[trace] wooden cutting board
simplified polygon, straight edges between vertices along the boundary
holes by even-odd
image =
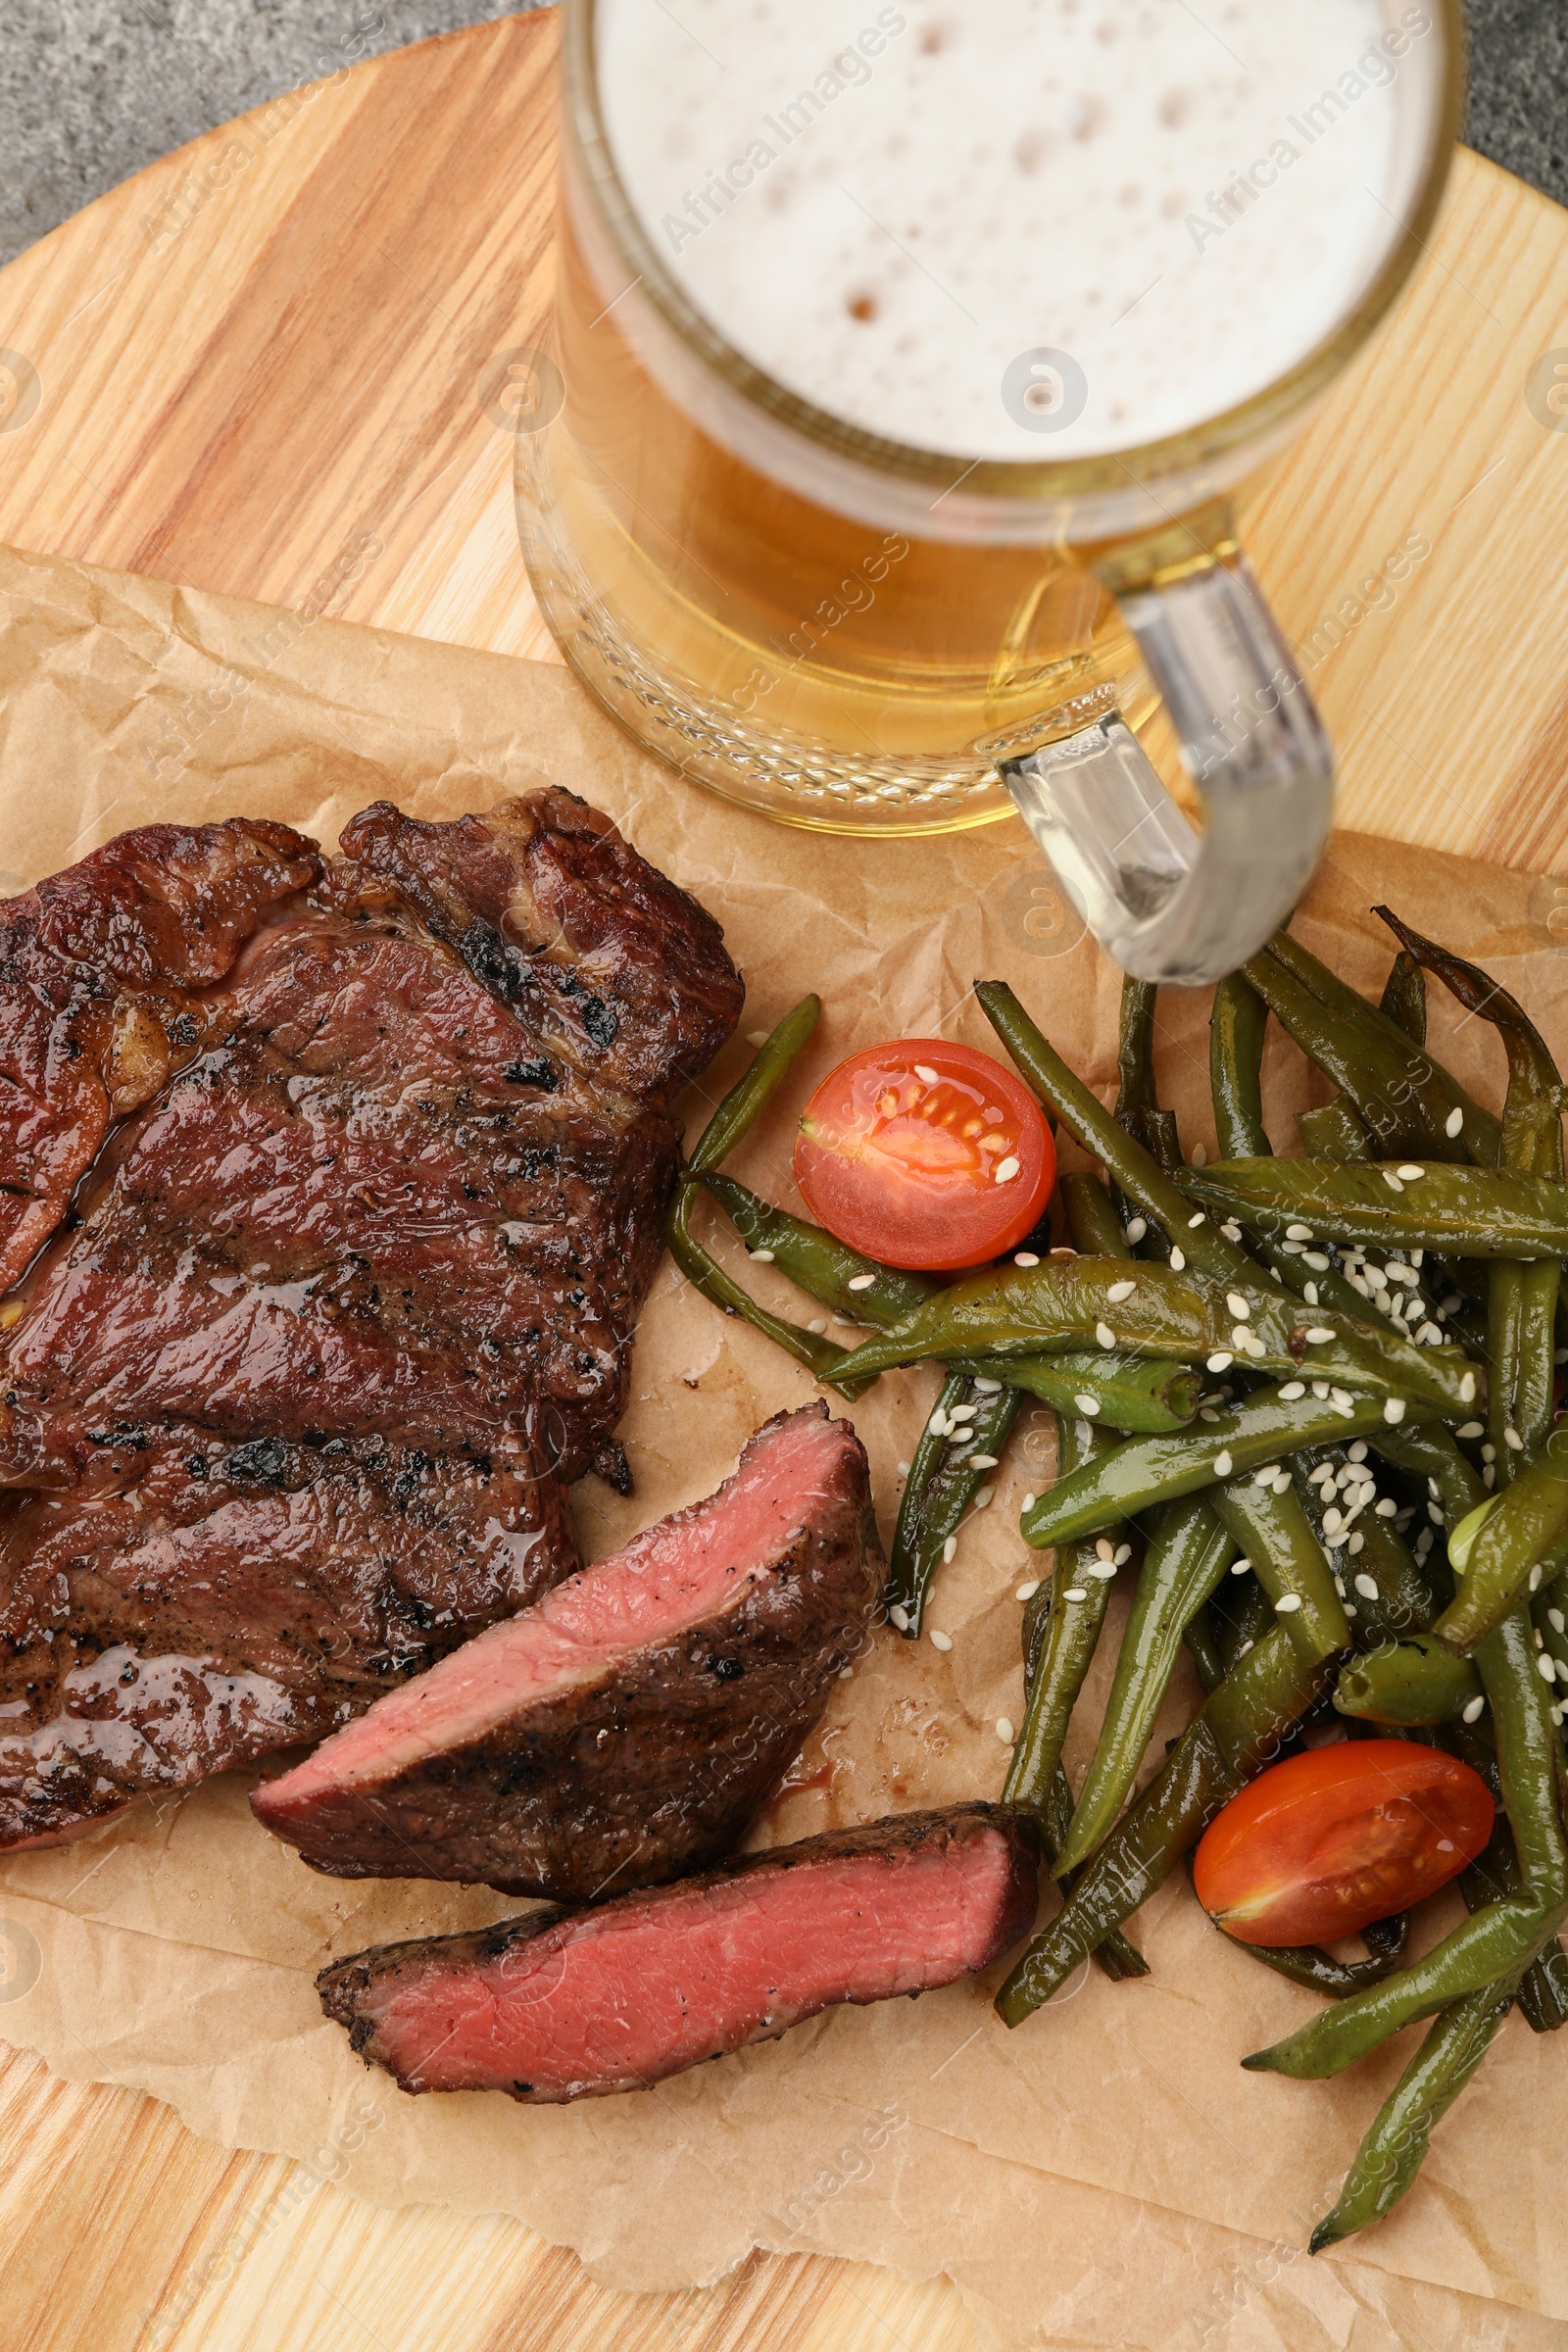
[[[509,358],[537,340],[551,292],[555,19],[546,12],[474,28],[369,62],[222,127],[112,192],[0,271],[0,541],[464,644],[555,661],[516,553],[504,387]],[[1341,755],[1346,824],[1544,872],[1568,856],[1568,215],[1483,161],[1463,153],[1439,230],[1392,330],[1360,364],[1248,517],[1251,549],[1323,706]],[[573,2258],[508,2221],[370,2209],[286,2161],[213,2150],[149,2099],[51,2081],[35,2058],[0,2048],[0,2341],[32,2352],[337,2352],[599,2347],[960,2352],[979,2340],[952,2287],[815,2257],[756,2257],[718,2288],[634,2298],[594,2287]],[[348,577],[367,534],[382,551]]]

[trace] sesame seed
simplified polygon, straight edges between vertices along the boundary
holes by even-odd
[[[1494,1488],[1496,1475],[1494,1466],[1490,1464],[1482,1471],[1483,1486],[1490,1492]]]
[[[1170,1253],[1169,1263],[1172,1270],[1178,1272],[1184,1271],[1187,1263],[1185,1254],[1179,1247],[1173,1247]]]
[[[889,1620],[900,1633],[908,1631],[909,1620],[908,1613],[901,1604],[890,1604],[888,1612]]]
[[[1205,1422],[1216,1423],[1220,1417],[1218,1411],[1211,1406],[1200,1405],[1198,1413],[1198,1417]]]
[[[1232,1348],[1244,1353],[1249,1352],[1249,1331],[1246,1323],[1240,1323],[1233,1326],[1230,1335]]]
[[[989,1376],[975,1375],[972,1379],[972,1384],[977,1394],[984,1395],[999,1395],[1004,1383]]]
[[[1115,1335],[1109,1326],[1102,1320],[1096,1324],[1096,1339],[1101,1348],[1113,1349],[1116,1345]]]
[[[1075,1393],[1074,1401],[1079,1411],[1087,1418],[1096,1418],[1102,1409],[1100,1399],[1089,1392]]]
[[[1101,1561],[1114,1562],[1114,1547],[1106,1537],[1102,1536],[1096,1539],[1096,1554]]]
[[[1330,1400],[1343,1413],[1348,1410],[1353,1412],[1355,1405],[1355,1399],[1351,1393],[1340,1387],[1331,1387]]]
[[[1361,1572],[1354,1577],[1354,1590],[1366,1600],[1376,1600],[1380,1595],[1380,1590],[1374,1578],[1369,1573]]]
[[[1227,1477],[1232,1473],[1233,1463],[1231,1452],[1222,1449],[1214,1458],[1213,1466],[1214,1476],[1222,1479]]]
[[[1522,1451],[1524,1447],[1524,1441],[1520,1433],[1511,1426],[1505,1426],[1503,1433],[1504,1441],[1511,1451]]]
[[[851,1278],[847,1286],[851,1292],[861,1292],[867,1290],[873,1286],[877,1278],[874,1273],[864,1273]]]
[[[1459,1426],[1455,1432],[1456,1438],[1472,1440],[1483,1437],[1485,1424],[1478,1420],[1471,1420]]]
[[[1547,1609],[1546,1614],[1552,1629],[1561,1637],[1568,1629],[1568,1620],[1561,1609],[1553,1606]]]
[[[1124,1543],[1116,1547],[1114,1554],[1115,1565],[1119,1567],[1127,1562],[1132,1557],[1132,1548],[1130,1543]]]
[[[1445,1132],[1448,1138],[1455,1139],[1461,1134],[1463,1123],[1463,1112],[1461,1107],[1455,1106],[1450,1112],[1446,1123]]]
[[[1461,1712],[1463,1721],[1468,1724],[1476,1723],[1485,1710],[1486,1702],[1484,1695],[1478,1694],[1467,1702]]]
[[[1071,1602],[1082,1602],[1088,1599],[1087,1589],[1080,1587],[1067,1589],[1063,1594],[1063,1600]]]
[[[1284,1253],[1294,1256],[1301,1255],[1303,1251],[1303,1244],[1287,1240],[1279,1246]]]
[[[1302,1604],[1300,1595],[1294,1592],[1285,1592],[1273,1603],[1277,1614],[1290,1614],[1298,1611]]]
[[[1015,1597],[1019,1602],[1026,1603],[1033,1598],[1040,1589],[1042,1579],[1032,1579],[1026,1581],[1016,1589]]]
[[[1303,1284],[1302,1295],[1304,1300],[1308,1305],[1315,1306],[1319,1303],[1319,1296],[1316,1282],[1307,1282]]]
[[[1401,1193],[1404,1188],[1399,1176],[1395,1170],[1385,1167],[1382,1172],[1385,1183],[1392,1189],[1397,1193]]]
[[[933,1409],[926,1426],[927,1432],[935,1437],[945,1437],[949,1432],[949,1420],[940,1406]]]
[[[1308,1250],[1303,1253],[1302,1263],[1318,1272],[1327,1271],[1331,1262],[1327,1254],[1318,1250]]]
[[[1026,1512],[1032,1510],[1035,1506],[1037,1498],[1035,1493],[1028,1493],[1023,1496],[1021,1508]]]
[[[939,1083],[938,1074],[930,1065],[918,1064],[914,1066],[914,1074],[926,1084],[934,1086]]]
[[[1392,1396],[1385,1399],[1383,1410],[1383,1418],[1388,1425],[1397,1425],[1404,1420],[1406,1412],[1406,1399],[1396,1396]]]
[[[1014,1727],[1009,1719],[1004,1716],[997,1719],[995,1727],[996,1736],[1000,1741],[1010,1746],[1015,1739]]]
[[[932,1646],[941,1652],[949,1652],[953,1647],[952,1637],[945,1632],[932,1630],[928,1636]]]
[[[1460,1400],[1467,1404],[1473,1402],[1477,1393],[1475,1373],[1467,1371],[1461,1379],[1459,1390]]]
[[[1329,1395],[1329,1386],[1326,1382],[1314,1380],[1311,1384],[1311,1392],[1315,1399],[1326,1400]]]
[[[950,1535],[945,1541],[943,1548],[943,1559],[945,1564],[951,1564],[956,1552],[956,1538]]]
[[[1492,1443],[1486,1442],[1481,1448],[1482,1462],[1490,1464],[1494,1462],[1496,1457],[1496,1448]]]
[[[977,1511],[989,1507],[994,1495],[994,1486],[987,1485],[982,1487],[976,1494],[974,1497],[973,1506]]]
[[[1250,1309],[1249,1302],[1237,1293],[1233,1292],[1227,1295],[1227,1308],[1237,1320],[1245,1323],[1250,1319]]]
[[[1239,1576],[1249,1573],[1251,1567],[1250,1559],[1245,1556],[1232,1563],[1229,1573],[1233,1576]]]
[[[1528,1579],[1528,1592],[1533,1594],[1540,1590],[1543,1579],[1543,1569],[1539,1563],[1531,1567]]]
[[[1283,1400],[1294,1401],[1300,1399],[1305,1394],[1305,1385],[1297,1379],[1283,1385],[1279,1391],[1279,1396]]]
[[[965,1457],[964,1466],[979,1469],[990,1469],[998,1466],[999,1458],[992,1454],[974,1452]]]
[[[760,1048],[766,1044],[770,1033],[759,1029],[748,1033],[746,1042],[755,1048]]]
[[[999,1184],[1010,1182],[1018,1176],[1021,1164],[1016,1156],[1009,1154],[999,1162],[994,1172],[994,1181]]]
[[[1212,1372],[1219,1373],[1229,1368],[1235,1359],[1230,1351],[1221,1349],[1211,1354],[1205,1360],[1205,1368]]]
[[[1349,1536],[1348,1549],[1352,1556],[1358,1555],[1364,1547],[1364,1537],[1360,1531],[1356,1531]]]
[[[1330,1344],[1336,1336],[1332,1329],[1319,1325],[1315,1325],[1305,1328],[1304,1337],[1307,1344],[1316,1346]]]
[[[1200,1167],[1206,1164],[1207,1155],[1206,1147],[1200,1141],[1194,1145],[1191,1152],[1190,1164],[1195,1167]]]
[[[1234,1243],[1239,1243],[1243,1238],[1241,1226],[1233,1221],[1228,1221],[1221,1225],[1220,1230],[1224,1237]]]
[[[1537,1658],[1537,1668],[1542,1679],[1550,1685],[1556,1680],[1556,1669],[1555,1662],[1549,1654],[1544,1652]]]
[[[1200,1211],[1188,1219],[1188,1230],[1195,1230],[1201,1226],[1205,1220],[1204,1212]],[[1202,1164],[1195,1160],[1194,1164]]]
[[[1041,1261],[1037,1253],[1025,1250],[1020,1250],[1014,1254],[1013,1263],[1021,1268],[1032,1268],[1038,1266]]]
[[[1098,1560],[1087,1568],[1087,1573],[1098,1580],[1106,1581],[1112,1580],[1116,1572],[1114,1560]]]
[[[948,1417],[951,1423],[967,1422],[975,1417],[977,1408],[973,1403],[963,1402],[950,1407]]]
[[[1396,1173],[1405,1184],[1423,1180],[1425,1172],[1424,1167],[1412,1163],[1400,1164]]]
[[[1136,1286],[1133,1280],[1129,1279],[1117,1283],[1110,1287],[1106,1294],[1107,1302],[1118,1303],[1133,1295]]]
[[[766,1263],[774,1262],[775,1252],[770,1249],[763,1247],[751,1250],[750,1254],[754,1262]]]
[[[1416,1345],[1434,1346],[1443,1344],[1443,1335],[1440,1325],[1429,1319],[1422,1322],[1414,1334]]]
[[[826,1329],[826,1318],[811,1320],[806,1328],[814,1335],[822,1335]]]
[[[911,1464],[906,1461],[901,1461],[896,1464],[899,1477],[906,1478],[909,1475]]]
[[[1395,1518],[1398,1515],[1399,1505],[1394,1497],[1387,1496],[1378,1500],[1374,1507],[1376,1515],[1389,1519]]]
[[[1237,1652],[1238,1659],[1244,1657],[1250,1653],[1255,1645],[1253,1640],[1249,1640],[1241,1644]]]
[[[1344,1528],[1345,1522],[1343,1515],[1338,1508],[1331,1507],[1324,1514],[1324,1532],[1332,1540],[1337,1538]]]
[[[1441,1503],[1432,1500],[1427,1507],[1430,1518],[1435,1526],[1442,1527],[1446,1522],[1446,1515]]]
[[[1291,1241],[1303,1244],[1311,1242],[1313,1238],[1312,1228],[1297,1221],[1286,1228],[1286,1238]]]
[[[1131,1244],[1136,1244],[1146,1237],[1148,1230],[1148,1220],[1141,1215],[1136,1215],[1129,1220],[1125,1230],[1126,1239]]]
[[[1274,1481],[1276,1465],[1272,1464],[1267,1464],[1254,1472],[1254,1484],[1261,1487],[1271,1487]]]

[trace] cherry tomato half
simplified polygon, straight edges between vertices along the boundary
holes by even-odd
[[[1054,1186],[1056,1152],[1038,1102],[1014,1075],[986,1054],[939,1040],[915,1038],[864,1050],[839,1065],[818,1087],[802,1117],[793,1156],[797,1183],[814,1217],[849,1246],[888,1263],[910,1269],[956,1270],[982,1263],[1017,1245],[1038,1221]]]
[[[1409,1741],[1372,1740],[1347,1741],[1300,1753],[1265,1771],[1216,1816],[1198,1846],[1194,1876],[1199,1899],[1223,1930],[1244,1942],[1284,1946],[1330,1941],[1398,1911],[1445,1885],[1482,1850],[1492,1832],[1494,1807],[1486,1784],[1469,1766],[1441,1752]]]

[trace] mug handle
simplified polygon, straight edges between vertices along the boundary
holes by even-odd
[[[1002,762],[1000,772],[1030,831],[1102,946],[1133,977],[1161,983],[1200,984],[1216,980],[1243,964],[1287,918],[1318,860],[1332,822],[1334,756],[1319,714],[1244,555],[1238,550],[1170,581],[1118,592],[1120,608],[1176,729],[1184,764],[1201,795],[1205,823],[1200,836],[1170,796],[1119,710],[1020,759]]]

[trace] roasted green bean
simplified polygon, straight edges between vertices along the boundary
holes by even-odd
[[[1184,1628],[1224,1575],[1235,1545],[1204,1500],[1195,1497],[1163,1508],[1148,1540],[1132,1609],[1126,1626],[1096,1749],[1055,1866],[1057,1875],[1069,1874],[1084,1860],[1114,1822],[1132,1787],[1178,1658]]]
[[[1308,1156],[1338,1162],[1366,1160],[1371,1157],[1371,1140],[1348,1098],[1340,1095],[1327,1104],[1296,1114],[1298,1137]],[[1237,1152],[1236,1157],[1251,1156]]]
[[[1084,1255],[1132,1260],[1134,1252],[1106,1191],[1090,1172],[1081,1171],[1065,1173],[1058,1178],[1058,1194],[1066,1214],[1074,1248]]]
[[[1415,1248],[1476,1259],[1532,1259],[1568,1250],[1568,1185],[1484,1167],[1459,1166],[1435,1160],[1356,1163],[1264,1158],[1217,1162],[1183,1174],[1184,1191],[1212,1213],[1280,1237],[1295,1223],[1335,1243],[1351,1242],[1403,1250]]]
[[[816,1029],[820,1016],[820,1000],[813,994],[803,999],[774,1028],[741,1077],[719,1103],[686,1162],[692,1176],[702,1176],[717,1168],[749,1131]]]
[[[1455,1654],[1468,1655],[1528,1592],[1531,1576],[1568,1531],[1568,1427],[1565,1423],[1543,1452],[1486,1504],[1486,1516],[1455,1567],[1462,1568],[1455,1598],[1438,1621],[1437,1635]]]
[[[936,1570],[950,1555],[961,1526],[990,1481],[1023,1399],[1019,1391],[1004,1388],[973,1395],[973,1418],[956,1431],[952,1424],[952,1407],[944,1408],[950,1433],[921,1496],[913,1544],[896,1544],[887,1590],[888,1615],[897,1630],[912,1640],[921,1635],[924,1605]]]
[[[869,1381],[843,1373],[850,1352],[820,1335],[814,1334],[768,1312],[698,1243],[690,1228],[691,1206],[700,1196],[698,1185],[682,1179],[676,1184],[666,1221],[666,1240],[675,1262],[694,1287],[726,1314],[739,1315],[823,1380],[831,1374],[847,1398],[862,1394]]]
[[[1467,1708],[1484,1706],[1484,1691],[1479,1674],[1469,1661],[1457,1659],[1431,1636],[1417,1633],[1360,1655],[1342,1668],[1333,1698],[1339,1712],[1353,1719],[1396,1727],[1432,1726],[1460,1718]]]
[[[1262,1388],[1241,1403],[1175,1435],[1129,1438],[1056,1482],[1022,1517],[1025,1540],[1037,1547],[1093,1534],[1106,1521],[1225,1482],[1333,1436],[1350,1438],[1383,1427],[1386,1405],[1377,1398],[1350,1397],[1348,1404]],[[1436,1411],[1434,1406],[1410,1404],[1402,1419],[1419,1419]],[[1289,1474],[1280,1466],[1277,1477],[1289,1485]]]
[[[1097,1647],[1117,1564],[1116,1553],[1130,1542],[1126,1526],[1109,1521],[1096,1541],[1058,1544],[1051,1591],[1050,1613],[1003,1797],[1003,1802],[1019,1810],[1040,1811],[1052,1787],[1070,1717]],[[1105,1434],[1089,1421],[1058,1415],[1059,1470],[1069,1473],[1107,1447]]]
[[[1294,1644],[1310,1663],[1350,1645],[1350,1631],[1330,1568],[1288,1473],[1280,1472],[1275,1483],[1266,1486],[1241,1477],[1230,1478],[1214,1490],[1208,1500],[1234,1542],[1251,1562],[1253,1574]]]
[[[1264,1125],[1261,1093],[1261,1055],[1269,1008],[1240,972],[1220,981],[1215,989],[1210,1018],[1210,1087],[1220,1156],[1227,1159],[1268,1154],[1273,1151]]]

